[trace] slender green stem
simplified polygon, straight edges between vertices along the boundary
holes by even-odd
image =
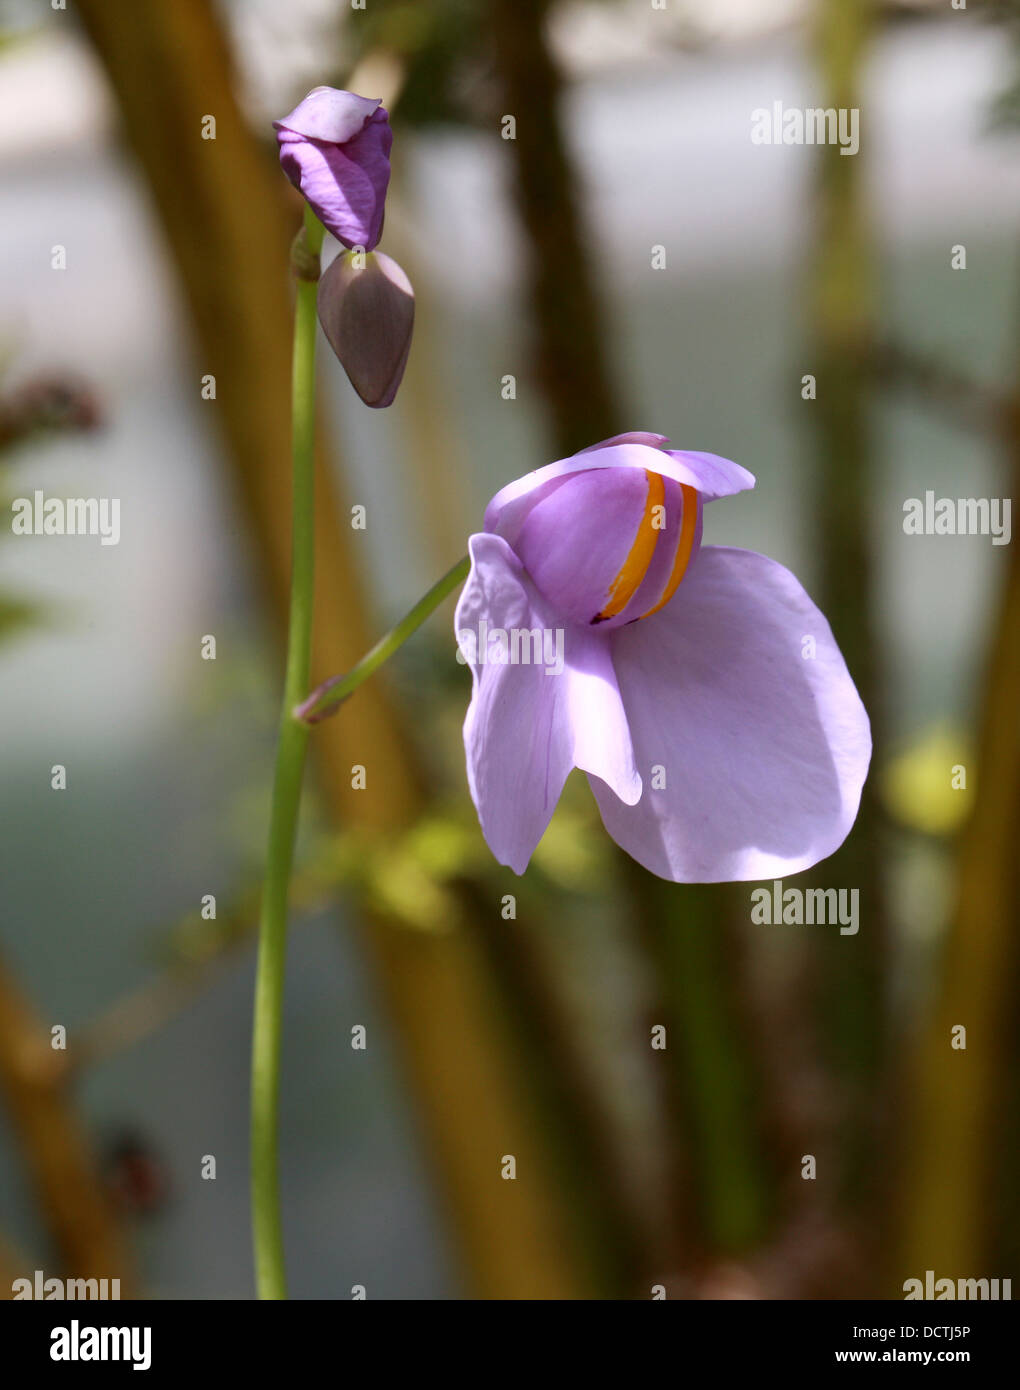
[[[285,685],[275,769],[260,926],[254,1013],[252,1061],[251,1176],[254,1253],[258,1296],[263,1299],[287,1298],[278,1179],[278,1110],[288,894],[308,736],[307,726],[293,718],[292,709],[309,684],[314,566],[314,473],[316,294],[315,274],[324,230],[309,208],[305,211],[304,240],[294,261],[298,269],[292,376],[292,454],[293,474],[292,573]]]
[[[315,724],[337,711],[341,703],[399,649],[448,595],[467,577],[470,565],[469,557],[464,557],[440,579],[388,633],[366,653],[350,671],[327,681],[293,710],[294,717],[306,726]]]

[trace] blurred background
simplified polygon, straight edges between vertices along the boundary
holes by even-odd
[[[502,483],[615,432],[639,428],[738,460],[757,474],[757,489],[711,509],[705,540],[755,548],[791,566],[829,617],[874,721],[874,768],[851,840],[797,884],[860,889],[860,931],[751,923],[751,884],[698,887],[659,883],[615,850],[577,773],[524,879],[491,861],[467,793],[460,736],[470,679],[455,660],[451,603],[316,736],[295,890],[288,982],[281,1128],[283,1201],[292,1297],[555,1298],[901,1298],[906,1278],[1019,1277],[1017,849],[1020,839],[1020,586],[1015,547],[980,536],[905,536],[905,498],[1014,497],[1020,456],[1019,13],[1015,6],[865,0],[569,0],[295,0],[5,1],[0,9],[0,495],[121,498],[121,541],[0,534],[0,1296],[31,1273],[120,1276],[124,1297],[252,1297],[246,1154],[253,945],[275,731],[289,550],[289,243],[302,214],[276,160],[271,121],[322,82],[385,98],[396,134],[384,243],[417,287],[417,329],[405,383],[392,410],[365,411],[327,349],[323,354],[315,677],[341,672],[457,558]],[[751,111],[774,104],[860,108],[860,151],[751,144]],[[352,764],[368,767],[367,790],[351,791]],[[367,507],[367,530],[350,529],[351,505]]]

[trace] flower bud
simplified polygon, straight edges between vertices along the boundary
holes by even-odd
[[[275,123],[281,164],[290,181],[298,188],[325,227],[345,246],[373,250],[380,239],[390,172],[389,155],[393,139],[387,113],[379,101],[323,86],[313,89],[293,111]]]
[[[319,318],[328,341],[361,399],[369,407],[386,407],[394,400],[408,358],[414,319],[414,291],[405,273],[393,259],[380,252],[363,253],[359,250],[339,255],[320,278],[317,298]]]

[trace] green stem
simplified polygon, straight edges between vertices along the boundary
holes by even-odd
[[[312,725],[335,713],[343,701],[397,651],[449,594],[467,578],[470,566],[469,557],[464,557],[442,577],[386,635],[368,651],[348,673],[329,679],[293,710],[294,717],[305,727]]]
[[[316,274],[324,228],[306,207],[303,238],[293,262],[298,269],[292,372],[292,456],[293,474],[292,571],[286,673],[273,790],[260,925],[252,1046],[251,1181],[254,1252],[258,1296],[263,1299],[285,1299],[286,1289],[278,1175],[278,1110],[288,895],[308,737],[308,726],[294,719],[292,711],[309,681],[314,567],[314,468],[316,309]]]

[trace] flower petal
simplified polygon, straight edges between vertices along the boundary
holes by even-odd
[[[669,478],[663,484],[666,525],[660,535],[656,549],[643,581],[623,615],[627,622],[651,615],[673,598],[679,585],[697,559],[700,550],[703,526],[703,508],[696,490],[679,485]]]
[[[591,782],[608,832],[633,858],[663,878],[687,882],[749,880],[799,872],[829,855],[842,843],[854,821],[871,754],[869,720],[827,622],[789,570],[755,552],[705,546],[675,599],[660,614],[610,633],[613,658],[639,769],[647,780],[641,802],[628,807],[595,778]],[[666,786],[656,789],[653,766],[664,768]],[[803,655],[808,637],[814,638],[814,656]]]
[[[612,623],[619,626],[631,597],[644,578],[661,532],[653,530],[647,516],[650,504],[663,501],[664,487],[659,475],[633,469],[595,470],[572,474],[530,510],[513,547],[540,592],[563,618],[584,626],[597,622],[603,610],[619,615]]]
[[[705,502],[755,488],[755,478],[749,471],[733,461],[714,454],[694,451],[666,450],[671,458],[688,469],[697,480],[695,484]]]
[[[278,129],[279,156],[284,171],[306,199],[328,230],[348,248],[359,246],[370,252],[381,238],[386,193],[390,176],[389,153],[392,143],[392,132],[383,112],[378,112],[344,145],[303,137],[286,128]]]
[[[559,622],[535,588],[509,546],[500,537],[476,533],[469,541],[472,568],[456,608],[455,627],[461,649],[472,669],[473,695],[463,727],[469,784],[487,842],[498,860],[522,874],[547,826],[571,768],[577,766],[602,780],[623,803],[635,804],[642,792],[606,636]],[[536,661],[517,664],[492,660],[498,651],[490,640],[497,629],[505,634],[537,632],[546,659],[560,641],[563,666],[559,673]]]
[[[670,442],[668,437],[656,433],[641,431],[633,431],[616,435],[577,452],[582,453],[590,453],[597,450],[625,443],[635,443],[644,444],[654,448],[661,449]]]
[[[666,451],[645,442],[645,438],[658,439],[662,436],[622,436],[623,443],[605,442],[590,449],[547,465],[507,485],[491,499],[485,514],[485,529],[502,536],[514,545],[526,518],[533,507],[561,485],[562,480],[579,472],[609,468],[634,468],[654,472],[704,493],[707,500],[754,485],[754,476],[738,465],[715,455]]]
[[[308,138],[342,145],[353,138],[381,106],[380,99],[368,99],[349,92],[320,85],[313,89],[288,115],[272,123],[276,130],[286,129]]]

